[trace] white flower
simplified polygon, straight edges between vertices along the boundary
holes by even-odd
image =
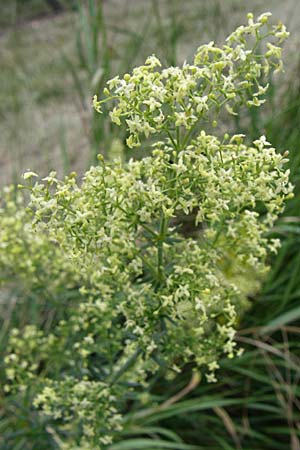
[[[38,173],[37,175],[36,173],[32,171],[28,171],[24,173],[23,176],[24,180],[28,180],[29,179],[38,177]]]

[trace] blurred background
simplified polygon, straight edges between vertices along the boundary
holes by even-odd
[[[277,147],[291,147],[298,138],[297,122],[299,78],[300,4],[299,0],[253,0],[249,2],[231,0],[138,0],[2,0],[0,8],[0,55],[1,61],[0,86],[0,185],[17,180],[26,169],[37,170],[42,176],[54,168],[61,174],[75,169],[80,175],[95,159],[95,155],[100,152],[111,156],[122,146],[124,137],[116,127],[111,127],[106,113],[102,116],[92,113],[91,100],[94,93],[101,93],[105,82],[117,74],[128,72],[135,66],[143,62],[148,55],[154,53],[167,65],[174,65],[191,60],[196,48],[201,44],[211,40],[219,42],[237,26],[244,21],[248,10],[258,14],[270,10],[274,21],[282,20],[292,33],[284,53],[285,72],[272,81],[272,88],[269,93],[270,100],[262,110],[263,120],[256,116],[256,111],[250,111],[251,121],[244,126],[256,137],[267,130]]]
[[[196,444],[202,449],[249,450],[300,449],[300,352],[300,69],[300,0],[294,0],[127,0],[0,0],[0,186],[19,181],[25,169],[35,170],[42,176],[55,169],[61,177],[74,169],[80,176],[94,162],[99,151],[111,160],[118,155],[128,159],[132,154],[124,145],[124,132],[111,124],[106,109],[101,116],[91,108],[93,94],[101,94],[106,81],[116,75],[128,72],[154,52],[166,66],[190,61],[198,45],[211,40],[219,43],[237,26],[245,22],[246,13],[250,11],[256,15],[268,11],[272,12],[274,22],[282,21],[291,33],[283,54],[285,70],[269,80],[270,86],[265,105],[259,110],[254,108],[243,111],[237,120],[221,126],[232,132],[246,133],[250,140],[264,134],[279,152],[290,151],[291,180],[295,186],[295,198],[291,200],[273,232],[283,242],[280,252],[269,261],[272,268],[262,290],[253,299],[253,307],[243,320],[237,338],[245,348],[244,356],[235,360],[222,362],[219,382],[215,385],[200,384],[194,391],[190,400],[183,400],[167,414],[157,416],[153,423],[153,437],[163,429],[167,430],[165,436],[171,438],[174,429],[184,441]],[[57,448],[35,414],[21,408],[17,401],[6,406],[10,415],[6,416],[0,403],[0,450],[32,449],[37,450]],[[160,386],[167,399],[189,382],[184,375],[175,386]],[[201,436],[198,430],[207,430]],[[5,338],[0,344],[5,348]]]

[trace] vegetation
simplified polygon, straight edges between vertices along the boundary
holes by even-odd
[[[269,26],[269,14],[262,14],[255,22],[249,13],[247,25],[238,28],[221,48],[211,44],[200,46],[192,63],[165,69],[154,55],[132,71],[122,65],[123,77],[112,78],[104,89],[104,99],[96,97],[89,141],[92,148],[90,160],[94,160],[97,136],[107,143],[97,164],[86,172],[81,183],[73,172],[60,181],[54,171],[37,183],[35,171],[24,172],[25,186],[5,188],[2,196],[0,250],[1,280],[1,351],[3,355],[0,428],[0,449],[113,449],[299,449],[299,327],[299,205],[297,110],[297,83],[285,87],[285,94],[278,93],[281,104],[280,114],[260,108],[264,101],[276,102],[276,85],[271,73],[281,69],[281,44],[288,34],[282,24]],[[78,36],[84,71],[91,84],[76,76],[72,60],[62,54],[62,61],[83,100],[94,89],[101,92],[112,69],[97,74],[97,64],[111,61],[109,55],[99,56],[97,47],[84,47],[84,36],[94,36],[97,42],[105,40],[105,21],[100,32],[92,22],[94,2],[79,13],[87,28]],[[177,57],[178,18],[175,14],[170,21],[174,34],[161,28],[170,39],[171,50],[164,61],[173,65]],[[158,1],[152,3],[157,20],[161,20]],[[273,225],[288,199],[286,211]],[[276,153],[269,140],[284,151]],[[280,124],[286,124],[286,132],[278,132]],[[71,165],[65,152],[66,169]],[[289,177],[295,186],[294,198]],[[290,161],[285,150],[289,143]]]

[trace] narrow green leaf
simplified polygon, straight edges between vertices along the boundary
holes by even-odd
[[[130,439],[125,441],[120,442],[110,447],[109,446],[109,450],[140,450],[145,449],[149,450],[158,449],[187,450],[199,450],[199,447],[182,443],[164,441],[164,440],[140,439]]]
[[[283,326],[287,324],[295,321],[299,319],[300,317],[300,306],[297,307],[287,312],[282,314],[268,323],[264,329],[266,331],[270,328]]]

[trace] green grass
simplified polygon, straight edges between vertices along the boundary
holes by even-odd
[[[20,0],[7,0],[1,4],[0,26],[5,29],[15,25],[18,23],[21,24],[28,21],[44,17],[51,14],[69,10],[75,8],[75,1],[65,0]]]

